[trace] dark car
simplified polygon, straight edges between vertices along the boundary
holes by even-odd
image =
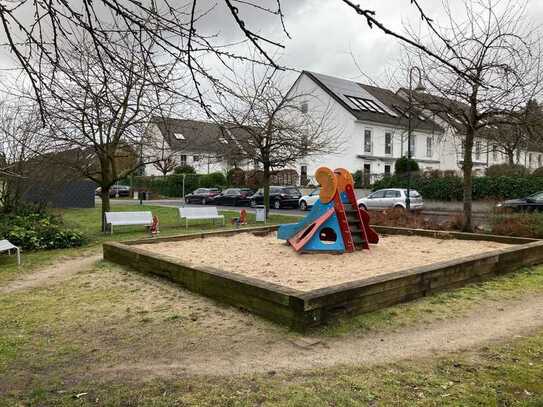
[[[298,188],[293,186],[270,186],[270,207],[275,209],[288,208],[286,207],[297,208],[298,206],[298,202],[302,195]],[[251,206],[262,205],[264,201],[263,189],[259,189],[251,198]]]
[[[130,186],[122,185],[114,185],[110,187],[109,194],[110,198],[121,197],[126,197],[130,196],[130,190],[131,190]],[[97,196],[101,196],[101,189],[100,187],[96,189],[95,193]]]
[[[217,195],[211,198],[208,203],[216,205],[241,206],[248,206],[250,202],[250,197],[253,193],[253,190],[246,188],[230,188]]]
[[[507,200],[497,205],[498,209],[508,209],[516,212],[527,211],[543,211],[543,192],[538,192],[536,193],[524,198]]]
[[[212,200],[212,198],[220,194],[219,188],[199,188],[191,193],[185,196],[185,203],[192,204],[201,204],[205,205]]]

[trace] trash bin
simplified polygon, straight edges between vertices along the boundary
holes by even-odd
[[[256,222],[266,222],[266,209],[264,205],[257,205],[255,206],[256,216]]]

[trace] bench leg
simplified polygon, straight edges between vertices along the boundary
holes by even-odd
[[[186,230],[188,230],[188,218],[184,218],[186,219]]]

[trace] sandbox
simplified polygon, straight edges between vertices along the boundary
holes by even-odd
[[[435,291],[450,289],[533,264],[543,263],[543,241],[531,239],[475,234],[383,227],[375,228],[381,236],[380,244],[371,246],[371,250],[340,254],[313,253],[309,254],[297,254],[283,241],[275,239],[275,227],[265,227],[226,231],[115,243],[104,243],[104,258],[142,271],[160,275],[177,282],[188,289],[250,311],[278,322],[300,329],[319,324],[344,311],[366,312],[426,295]]]
[[[219,236],[188,240],[182,242],[165,242],[153,244],[152,248],[147,244],[137,244],[132,247],[144,249],[152,249],[154,253],[172,256],[188,265],[210,267],[275,284],[306,292],[312,290],[350,282],[441,262],[489,252],[494,250],[506,248],[513,245],[489,241],[472,241],[453,239],[441,239],[419,236],[393,235],[383,236],[378,245],[372,245],[370,251],[357,251],[353,253],[340,255],[336,254],[316,253],[299,254],[293,251],[286,242],[278,239],[274,231],[263,236],[255,236],[250,233],[240,233],[226,238]]]

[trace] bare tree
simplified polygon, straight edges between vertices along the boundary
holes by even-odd
[[[156,43],[141,30],[138,40],[134,42],[134,34],[128,35],[121,29],[111,28],[109,49],[114,51],[114,55],[96,53],[92,38],[82,34],[73,48],[64,51],[61,71],[55,65],[41,73],[48,78],[47,92],[41,93],[46,122],[49,130],[49,139],[57,150],[72,151],[71,155],[59,155],[63,162],[101,187],[102,209],[102,230],[106,229],[103,213],[110,210],[109,190],[113,184],[129,175],[142,165],[152,162],[155,157],[144,157],[145,129],[152,117],[159,116],[170,100],[170,82],[174,63],[159,64],[155,61]]]
[[[303,106],[314,96],[283,87],[277,70],[268,69],[260,74],[255,73],[255,70],[241,78],[236,78],[230,87],[234,92],[230,94],[218,94],[218,101],[220,108],[219,116],[222,124],[227,124],[229,131],[236,129],[241,136],[237,137],[240,147],[240,158],[254,162],[262,168],[263,174],[264,203],[268,211],[270,206],[269,197],[269,188],[272,171],[290,167],[302,160],[316,155],[336,152],[341,146],[341,140],[335,128],[330,125],[329,108],[317,115],[307,114]]]
[[[0,207],[3,212],[11,212],[22,206],[21,205],[25,189],[28,185],[27,178],[29,174],[29,169],[39,164],[40,153],[45,153],[47,149],[47,143],[41,132],[41,125],[39,121],[39,114],[36,106],[27,104],[18,99],[12,100],[5,99],[0,102]]]
[[[429,93],[415,93],[414,98],[426,108],[440,115],[457,133],[462,140],[463,158],[461,162],[463,173],[464,218],[463,231],[472,231],[472,180],[474,140],[484,136],[484,132],[500,125],[514,123],[519,118],[517,114],[528,101],[541,92],[541,62],[540,39],[527,22],[523,7],[512,1],[477,0],[464,3],[465,14],[463,18],[453,17],[450,9],[445,2],[448,15],[448,27],[442,30],[443,35],[433,35],[427,42],[426,47],[441,58],[435,58],[417,48],[408,48],[411,60],[420,64]],[[424,43],[425,39],[412,32],[413,41]],[[451,68],[451,64],[462,71]],[[451,62],[445,64],[443,58]]]

